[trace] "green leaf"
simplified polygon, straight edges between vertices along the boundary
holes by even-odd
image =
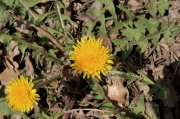
[[[57,48],[56,50],[51,49],[48,51],[50,55],[56,57],[56,54],[54,53],[58,52]]]
[[[100,106],[103,107],[107,107],[111,108],[114,107],[111,102],[108,102],[104,103]]]
[[[112,0],[92,0],[95,1],[100,2],[104,4],[105,4],[105,9],[108,10],[112,15],[114,20],[115,19],[117,22],[117,17],[115,9],[114,4]]]
[[[138,30],[140,29],[133,29],[132,31],[133,33],[132,34],[135,38],[136,42],[137,41],[143,38],[144,36],[144,34],[143,33]]]
[[[127,27],[126,29],[121,30],[123,36],[125,36],[129,39],[127,40],[133,41],[134,40],[134,36],[132,35],[133,31],[133,30]]]
[[[6,101],[2,101],[6,98],[0,98],[0,113],[1,115],[5,115],[18,114],[22,114],[18,112],[17,112],[13,110],[7,105],[7,101],[5,100]]]
[[[36,50],[32,52],[32,54],[35,59],[35,61],[38,68],[38,64],[39,56],[42,54],[38,51]]]
[[[126,119],[122,116],[119,116],[115,119]]]
[[[103,14],[102,10],[96,9],[91,9],[86,12],[88,14],[92,14],[98,17]]]
[[[15,0],[2,0],[0,1],[8,6],[12,6]],[[4,4],[3,7],[5,7]],[[2,8],[1,5],[0,8]]]
[[[158,87],[157,88],[154,84],[150,89],[148,93],[148,94],[152,94],[158,91],[159,90]]]
[[[133,48],[131,47],[124,47],[122,50],[122,54],[123,52],[122,57],[123,61],[125,61],[127,59],[131,52]]]
[[[161,23],[161,30],[164,31],[168,30],[169,28],[168,24],[164,21]]]
[[[156,27],[157,28],[158,28],[160,23],[159,20],[153,19],[151,19],[147,21],[148,23]]]
[[[22,35],[18,32],[14,32],[16,33],[13,33],[13,38],[17,40],[21,40],[22,39]]]
[[[174,26],[176,27],[172,27],[172,29],[170,29],[171,34],[174,39],[175,37],[180,31],[180,26]]]
[[[161,36],[159,35],[155,35],[155,37],[154,35],[151,41],[151,42],[153,45],[153,49],[155,49]]]
[[[56,2],[61,10],[61,8],[65,9],[65,8],[62,2],[58,1],[56,1]]]
[[[134,19],[134,14],[131,13],[129,9],[127,9],[122,6],[117,6],[117,8],[118,8],[126,13],[126,14],[129,19],[130,20]]]
[[[143,79],[139,81],[141,82],[149,85],[149,84],[153,85],[151,84],[155,84],[154,83],[151,79],[146,76],[145,75],[144,73],[139,70],[137,72],[138,74],[143,76]]]
[[[100,17],[99,16],[97,20],[101,23],[101,27],[100,25],[99,30],[100,32],[97,33],[101,34],[105,34],[106,36],[107,32],[105,24],[105,16],[102,14]]]
[[[22,54],[21,60],[20,63],[24,57],[25,53],[25,51],[29,46],[25,44],[19,44],[19,46],[18,47]]]
[[[105,98],[104,97],[102,94],[98,94],[98,95],[93,96],[93,99],[101,100]]]
[[[148,93],[150,94],[154,94],[153,93],[157,94],[155,96],[156,99],[160,99],[163,100],[169,98],[171,94],[170,89],[165,86],[162,86],[159,81],[158,79],[154,78],[155,82],[152,86],[152,87]],[[155,93],[155,92],[156,92],[158,93]]]
[[[68,15],[62,14],[62,19],[69,22],[70,23],[75,26],[78,24],[71,20],[71,19]]]
[[[167,1],[161,1],[157,6],[157,8],[159,12],[163,17],[164,14],[166,9],[167,10],[169,7],[169,2]]]
[[[52,34],[60,34],[61,32],[54,29],[50,27],[47,27],[48,31]]]
[[[55,62],[53,61],[55,60],[50,57],[46,57],[46,60],[51,66],[52,62]]]
[[[149,20],[145,22],[145,24],[147,28],[150,33],[150,34],[154,34],[158,32],[158,29],[157,29],[159,25],[159,21],[158,23],[157,20]]]
[[[120,46],[120,48],[125,46],[128,42],[127,40],[123,39],[116,39],[111,41],[116,45]]]
[[[164,86],[162,86],[163,89],[159,91],[155,97],[158,99],[164,100],[170,97],[171,94],[170,89]]]
[[[135,107],[131,106],[131,108],[133,108],[131,112],[133,115],[129,115],[131,116],[131,118],[135,119],[135,118],[139,119],[138,118],[140,119],[141,116],[146,115],[144,114],[145,110],[145,106],[144,99],[144,95],[141,95],[141,96],[137,102]]]
[[[146,49],[148,44],[148,41],[146,40],[142,41],[137,43],[140,48],[140,52],[138,52],[142,55]]]
[[[167,44],[168,42],[168,40],[171,34],[172,33],[168,30],[164,32],[164,39]]]
[[[49,1],[56,1],[54,0],[24,0],[24,4],[25,3],[27,7],[32,7],[37,4],[40,3],[45,3]]]
[[[6,46],[7,44],[8,46],[9,42],[14,38],[12,36],[2,33],[0,36],[0,38]]]
[[[142,33],[145,34],[146,30],[146,26],[143,24],[138,22],[134,22],[134,24],[137,30],[138,30]]]
[[[156,16],[157,11],[156,4],[150,0],[148,0],[148,2],[150,6],[150,13],[153,17],[157,17]]]

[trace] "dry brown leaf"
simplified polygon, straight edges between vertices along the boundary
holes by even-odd
[[[79,112],[75,112],[71,114],[70,119],[86,119],[86,117],[83,111],[81,109]]]
[[[86,118],[91,117],[100,119],[104,119],[102,114],[100,112],[96,111],[90,111],[86,114]]]
[[[6,68],[0,75],[0,79],[1,83],[5,85],[7,84],[9,80],[15,79],[16,77],[20,75],[20,73],[18,69],[19,66],[18,63],[13,60],[13,57],[19,54],[19,52],[18,48],[17,43],[14,42],[16,41],[11,41],[10,44],[10,48],[11,50],[9,54],[5,56],[3,57],[5,57],[5,61],[4,63],[6,67]]]
[[[119,34],[119,33],[114,32],[110,34],[110,38],[114,40],[115,39],[116,39]]]
[[[18,114],[12,114],[10,118],[11,119],[22,119],[22,115]]]
[[[114,22],[113,20],[107,20],[105,24],[106,28],[108,28],[112,27],[112,26]]]
[[[129,0],[128,3],[130,6],[139,6],[139,2],[135,0]]]
[[[15,79],[18,75],[19,77],[20,73],[17,69],[15,70],[8,68],[6,68],[0,75],[0,80],[3,85],[9,84],[8,83],[8,81],[12,79]]]
[[[30,58],[30,54],[31,53],[27,52],[25,58],[25,66],[26,76],[30,76],[33,80],[34,76],[34,68],[31,62]]]
[[[176,43],[172,43],[170,46],[170,47],[174,53],[175,53],[178,58],[180,57],[180,44]]]
[[[10,48],[11,50],[9,54],[13,56],[13,57],[18,55],[20,53],[18,49],[18,43],[12,40],[10,43]]]
[[[146,104],[146,109],[145,113],[151,118],[152,118],[158,108],[158,104],[157,104],[153,102],[146,102],[145,106]]]
[[[132,101],[131,100],[131,105],[134,105],[134,107],[141,96],[141,92],[138,90],[137,89],[134,84],[132,87],[131,85],[131,89],[133,93],[134,97]]]
[[[48,24],[51,28],[55,28],[59,22],[59,20],[54,20],[53,18],[49,18],[51,19],[48,19]]]
[[[150,87],[146,84],[145,84],[138,82],[138,87],[141,92],[142,90],[145,95],[146,96],[147,96],[150,89]]]
[[[29,30],[27,25],[23,24],[22,24],[19,26],[18,22],[14,22],[13,26],[14,26],[17,31],[21,33],[28,34],[30,33],[30,30]]]
[[[123,105],[123,103],[124,105],[126,101],[125,97],[127,93],[127,88],[122,85],[124,84],[120,81],[118,82],[111,84],[113,85],[108,85],[108,94],[107,95],[114,105],[122,107]]]
[[[47,101],[49,108],[50,111],[52,112],[56,112],[62,110],[61,106],[62,104],[58,102]]]
[[[8,54],[5,56],[4,57],[5,59],[4,64],[6,67],[6,68],[0,75],[0,79],[1,83],[5,85],[7,84],[9,80],[15,79],[16,77],[20,75],[20,73],[18,69],[19,66],[17,62],[13,60],[14,57],[18,55],[19,55],[20,51],[19,53],[18,47],[18,43],[12,40],[9,45],[10,46],[10,50],[9,54]]]
[[[103,3],[99,2],[95,1],[97,2],[93,2],[90,8],[91,9],[97,9],[101,10],[103,7]]]
[[[103,44],[104,46],[108,46],[110,50],[109,53],[112,53],[112,44],[109,38],[105,35],[100,35],[96,37],[99,38],[103,40]]]

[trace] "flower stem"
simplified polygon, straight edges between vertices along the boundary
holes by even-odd
[[[55,76],[48,80],[47,80],[40,84],[36,86],[33,87],[36,89],[40,88],[46,85],[51,83],[51,82],[60,78],[60,75],[59,74]]]

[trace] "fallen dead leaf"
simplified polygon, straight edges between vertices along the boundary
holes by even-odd
[[[127,93],[127,88],[122,85],[124,84],[120,81],[116,82],[113,82],[112,85],[108,85],[108,94],[107,95],[112,102],[115,106],[119,106],[122,107],[123,105],[123,103],[124,105],[126,101],[125,97]]]
[[[10,50],[11,50],[9,54],[13,56],[13,57],[18,55],[20,53],[18,49],[18,43],[12,40],[10,43]]]
[[[100,112],[96,111],[90,111],[86,114],[86,118],[90,117],[89,118],[91,117],[101,119],[103,119],[103,116]]]
[[[75,112],[71,114],[70,119],[85,119],[86,117],[83,111],[81,109],[79,112]]]
[[[0,80],[3,85],[6,85],[7,84],[9,80],[15,79],[16,77],[20,75],[20,73],[18,69],[19,66],[17,62],[13,60],[14,56],[16,56],[21,52],[19,52],[17,43],[15,41],[11,41],[10,44],[10,50],[9,54],[8,54],[5,56],[4,57],[5,59],[4,64],[6,67],[6,68],[0,75]]]
[[[147,96],[150,89],[150,87],[146,84],[145,84],[138,82],[138,87],[141,92],[142,90],[145,95],[146,96]]]
[[[30,59],[30,53],[28,52],[26,52],[25,61],[25,66],[26,76],[30,76],[33,80],[34,76],[34,68]]]
[[[108,46],[110,50],[109,53],[112,53],[112,44],[109,38],[105,35],[100,35],[96,37],[99,38],[103,40],[103,44],[104,46]]]
[[[22,119],[22,115],[16,114],[12,114],[14,115],[11,115],[10,119]]]
[[[157,104],[153,102],[146,102],[145,106],[146,104],[146,109],[145,113],[151,118],[152,118],[158,108],[158,104]]]
[[[9,84],[8,83],[8,81],[16,78],[16,77],[20,75],[20,73],[17,69],[15,70],[8,68],[6,68],[0,75],[0,80],[3,85]]]
[[[170,46],[170,47],[174,53],[175,53],[178,58],[180,57],[180,44],[176,43],[172,43]]]
[[[137,104],[136,103],[139,99],[141,97],[141,93],[135,86],[134,84],[132,87],[131,85],[131,90],[132,90],[134,97],[131,102],[131,106],[132,104],[133,106]]]

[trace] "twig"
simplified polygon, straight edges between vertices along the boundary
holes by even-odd
[[[61,14],[60,9],[57,3],[56,2],[57,9],[59,16],[62,27],[64,30],[64,25]]]
[[[55,36],[53,36],[47,31],[42,28],[39,27],[31,23],[16,16],[12,14],[11,13],[11,18],[12,16],[15,20],[20,21],[25,24],[33,27],[37,30],[39,31],[52,41],[62,52],[65,52],[64,47],[53,37]]]
[[[56,80],[60,78],[60,75],[59,74],[55,76],[48,80],[47,80],[44,82],[34,87],[36,89],[40,88],[46,85],[51,83],[51,82]]]
[[[65,31],[65,27],[64,24],[60,10],[59,6],[56,2],[57,9],[59,16],[60,20],[63,30],[64,33],[66,37],[67,37],[67,35]],[[67,42],[69,42],[68,38],[67,38]]]
[[[40,21],[37,16],[32,10],[28,8],[26,4],[25,4],[23,0],[19,0],[22,4],[27,10],[28,12],[29,10],[29,13],[33,16],[35,20],[40,22]],[[42,24],[43,29],[47,31],[48,31],[46,26],[45,26],[43,22],[41,22]]]
[[[35,16],[33,12],[32,14],[32,10],[28,8],[26,4],[23,2],[25,1],[19,0],[22,4],[30,13],[35,19],[37,22],[38,19],[36,15]]]
[[[84,108],[86,109],[74,109],[66,111],[63,112],[60,116],[64,115],[65,114],[74,112],[79,111],[92,111],[105,112],[112,112],[110,111],[104,110],[94,109],[90,109]]]

